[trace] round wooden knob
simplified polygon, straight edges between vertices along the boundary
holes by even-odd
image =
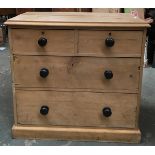
[[[40,110],[40,114],[45,115],[47,115],[49,111],[49,107],[47,106],[42,106]]]
[[[105,78],[108,79],[112,79],[113,78],[113,74],[111,70],[106,70],[104,73]]]
[[[42,37],[40,38],[39,38],[38,42],[39,46],[43,47],[44,46],[47,44],[47,39],[43,37]]]
[[[107,47],[112,47],[113,46],[115,42],[114,39],[110,36],[106,38],[105,43]]]
[[[49,72],[49,70],[45,68],[42,68],[40,71],[40,75],[42,78],[46,78],[48,76]]]
[[[104,107],[102,111],[104,116],[106,117],[110,117],[112,114],[111,108],[107,107],[105,107],[105,109]]]

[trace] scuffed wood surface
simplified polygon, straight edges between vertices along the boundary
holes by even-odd
[[[148,27],[149,25],[143,20],[137,17],[137,18],[134,17],[130,14],[118,13],[120,14],[110,13],[92,13],[76,12],[72,13],[52,12],[29,12],[17,16],[6,21],[8,22],[4,23],[7,25],[27,25],[53,26],[98,26],[110,26],[115,27],[119,26],[128,27]]]

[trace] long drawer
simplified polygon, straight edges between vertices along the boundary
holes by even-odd
[[[140,59],[136,58],[104,58],[82,57],[64,57],[42,56],[14,56],[14,82],[16,87],[46,87],[59,88],[68,89],[72,88],[81,89],[87,89],[110,90],[129,90],[133,92],[137,91],[139,86],[138,86],[140,67]]]
[[[113,127],[135,128],[136,121],[137,101],[137,94],[105,93],[79,92],[69,92],[47,91],[36,91],[16,90],[16,100],[17,120],[18,124],[31,125],[41,125],[76,126]]]

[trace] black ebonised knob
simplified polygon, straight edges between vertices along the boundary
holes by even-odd
[[[113,78],[113,74],[111,70],[106,70],[104,73],[105,78],[108,79],[112,79]]]
[[[113,46],[115,42],[114,39],[110,36],[106,38],[105,43],[107,47],[112,47]]]
[[[42,106],[40,110],[40,113],[43,115],[47,115],[49,111],[49,107],[47,106]]]
[[[43,47],[44,46],[47,44],[47,39],[43,37],[41,37],[38,41],[39,46]]]
[[[110,117],[112,114],[111,108],[107,107],[105,107],[105,109],[104,107],[102,111],[104,116],[106,117]]]
[[[40,75],[42,78],[46,78],[48,76],[49,72],[49,70],[45,68],[42,68],[40,71]]]

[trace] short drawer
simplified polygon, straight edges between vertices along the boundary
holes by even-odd
[[[83,126],[114,127],[118,127],[135,128],[136,120],[137,116],[136,112],[137,112],[137,94],[105,93],[79,92],[69,92],[47,91],[36,91],[16,90],[16,94],[17,120],[18,124],[33,125],[55,125],[62,126],[60,125],[69,126]]]
[[[16,54],[27,55],[49,55],[70,54],[74,54],[74,31],[72,30],[51,30],[23,29],[12,29],[11,32],[11,38],[12,48],[12,52]]]
[[[90,31],[82,30],[80,31],[79,32],[79,39],[78,50],[79,54],[88,55],[96,55],[106,57],[141,57],[142,46],[143,32],[144,31]]]
[[[136,58],[135,59],[129,58],[104,58],[82,57],[65,57],[43,56],[16,56],[14,59],[14,82],[16,87],[48,87],[68,89],[72,88],[75,89],[85,89],[104,90],[111,91],[120,90],[125,91],[123,90],[128,90],[134,92],[138,90],[139,83],[140,63],[140,59]]]

